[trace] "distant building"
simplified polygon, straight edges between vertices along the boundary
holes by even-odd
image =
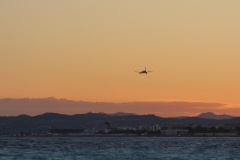
[[[153,131],[157,131],[161,130],[161,126],[157,125],[154,125],[150,126],[139,126],[135,129],[137,130],[141,130],[140,131],[144,130]]]
[[[153,126],[147,126],[147,130],[149,131],[153,131]]]
[[[138,130],[143,130],[145,128],[142,126],[138,126]]]
[[[187,136],[189,132],[188,130],[179,130],[175,129],[177,130],[161,130],[161,135],[166,136]]]
[[[82,129],[53,129],[49,130],[50,135],[51,134],[66,135],[80,134],[81,133],[85,130]]]
[[[156,131],[157,131],[161,130],[161,126],[157,125],[156,126]]]
[[[156,131],[156,126],[155,125],[152,127],[152,131]]]
[[[136,128],[132,127],[119,127],[115,129],[119,130],[136,130]]]

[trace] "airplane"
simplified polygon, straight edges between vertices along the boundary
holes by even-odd
[[[154,72],[152,71],[147,71],[146,68],[145,66],[145,70],[143,70],[139,72],[140,71],[134,71],[140,74],[147,74],[149,72]]]

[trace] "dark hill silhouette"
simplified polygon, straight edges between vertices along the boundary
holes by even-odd
[[[197,117],[211,119],[230,119],[235,117],[228,115],[225,114],[221,115],[217,115],[211,112],[206,112],[208,113],[202,113],[197,116]]]
[[[226,124],[240,124],[240,117],[228,119],[221,120],[201,118],[197,117],[188,117],[180,119],[176,118],[166,118],[160,117],[153,115],[137,115],[115,116],[111,116],[106,114],[92,113],[80,114],[72,115],[68,115],[53,113],[46,113],[41,115],[35,116],[31,116],[23,115],[12,117],[14,116],[8,117],[0,117],[0,134],[9,134],[18,133],[22,131],[27,132],[38,133],[47,132],[51,129],[94,129],[92,128],[99,129],[103,129],[106,121],[110,123],[112,127],[135,127],[141,125],[160,125],[183,124]]]
[[[137,115],[133,113],[117,112],[116,113],[110,114],[107,115],[116,116],[122,116],[133,115]]]

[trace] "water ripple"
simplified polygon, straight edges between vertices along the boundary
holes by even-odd
[[[22,159],[26,160],[35,159],[87,159],[112,159],[164,159],[239,159],[240,151],[240,137],[161,137],[0,137],[0,155],[1,159]],[[98,150],[98,146],[102,147]]]

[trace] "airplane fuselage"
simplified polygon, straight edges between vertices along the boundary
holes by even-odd
[[[139,71],[141,72],[135,71],[138,72],[140,74],[147,74],[149,72],[153,72],[151,71],[147,71],[145,66],[145,70]]]
[[[140,74],[147,74],[147,71],[142,71],[140,72],[138,73]]]

